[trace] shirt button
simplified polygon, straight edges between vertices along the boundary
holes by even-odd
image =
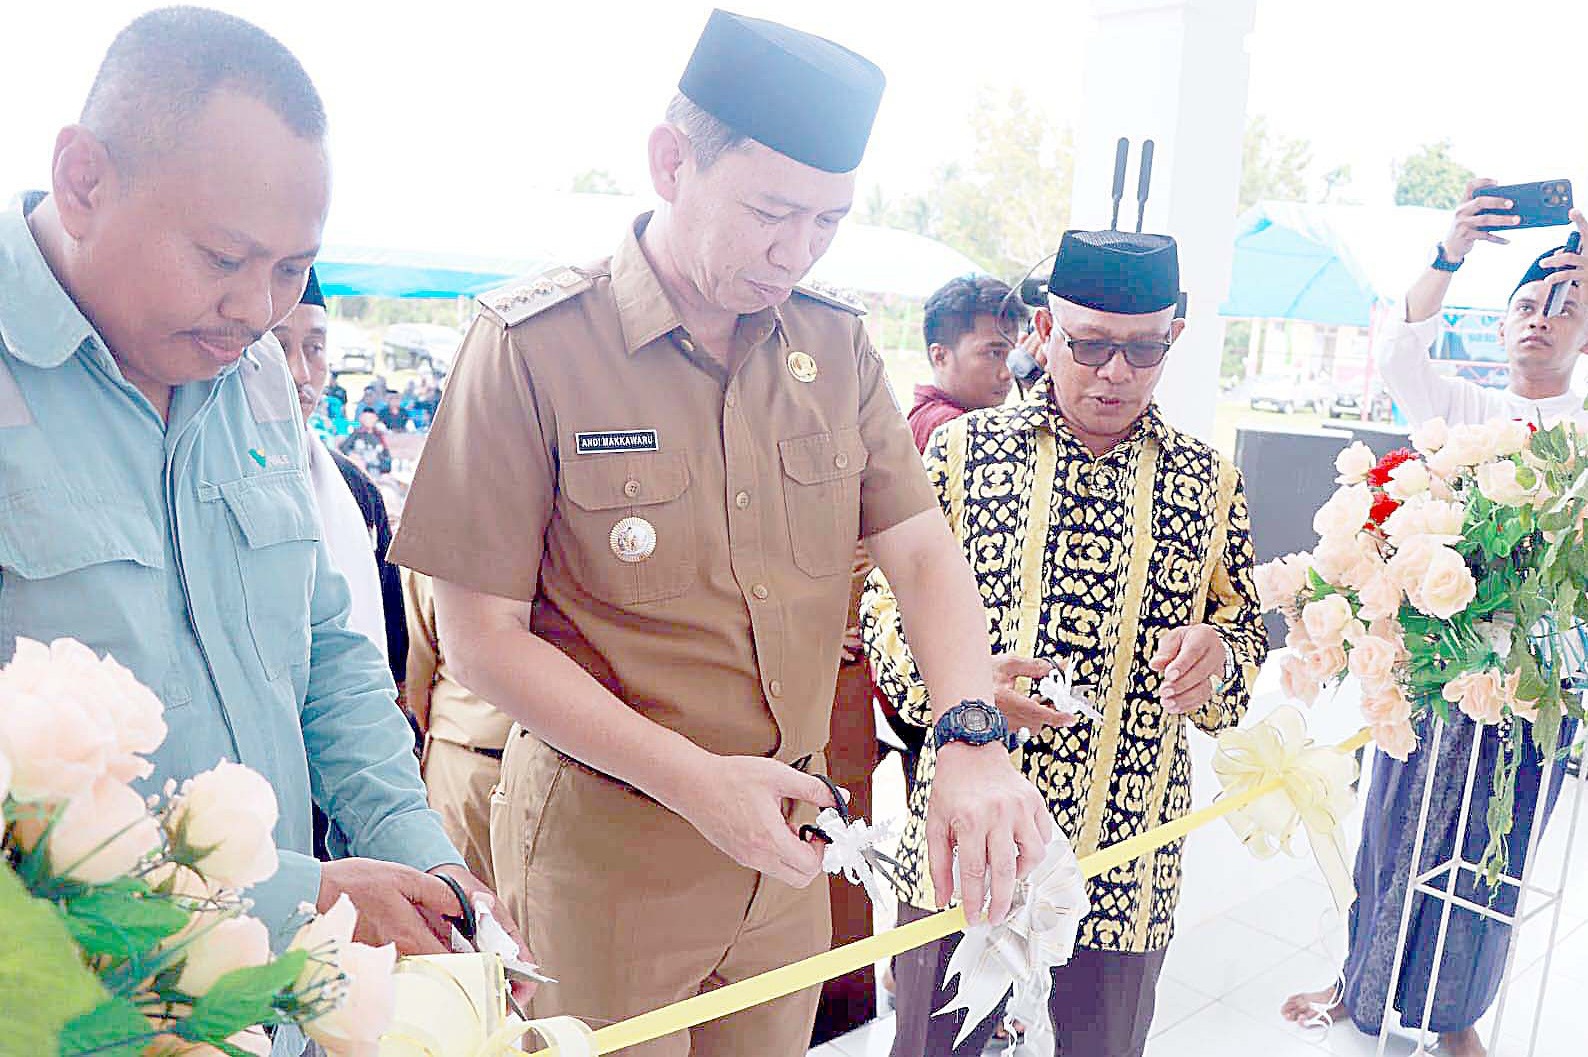
[[[782,682],[775,679],[770,682],[768,689],[773,697],[781,697],[783,690]]]
[[[629,479],[624,486],[624,495],[629,498],[634,498],[639,495],[641,488],[640,484],[637,480]]]
[[[764,584],[757,584],[752,587],[751,592],[754,597],[758,600],[765,600],[769,598],[769,590]]]
[[[749,493],[745,491],[741,491],[736,494],[734,501],[735,505],[739,509],[745,509],[750,505],[751,499]]]
[[[834,458],[834,464],[837,469],[846,469],[849,464],[849,457],[846,453],[840,452]]]
[[[726,394],[725,401],[726,406],[730,408],[736,407],[737,401],[736,393],[730,392]]]

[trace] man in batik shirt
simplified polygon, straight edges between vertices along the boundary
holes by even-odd
[[[1011,661],[1005,672],[1065,667],[1099,716],[1071,716],[1044,706],[1028,675],[1010,680],[997,699],[1010,727],[1035,731],[1017,759],[1082,857],[1185,815],[1191,802],[1187,723],[1211,735],[1238,724],[1266,649],[1253,581],[1248,512],[1238,472],[1209,446],[1168,426],[1151,399],[1167,354],[1181,330],[1176,246],[1167,236],[1109,232],[1067,232],[1035,324],[1045,348],[1048,374],[1021,403],[969,413],[938,431],[923,456],[942,505],[979,581],[995,649]],[[1087,884],[1092,910],[1083,921],[1074,958],[1055,972],[1050,1011],[1063,1057],[1129,1057],[1143,1052],[1179,889],[1181,842],[1175,842],[1105,873]],[[930,944],[897,959],[898,1029],[893,1057],[979,1053],[998,1025],[996,1013],[953,1048],[964,1013],[933,1017],[948,1001],[943,978],[956,939]],[[928,726],[933,713],[881,574],[872,578],[862,609],[862,635],[878,684],[907,718]],[[938,905],[925,869],[925,815],[936,757],[930,738],[918,770],[900,853],[909,894],[900,923],[919,918]]]

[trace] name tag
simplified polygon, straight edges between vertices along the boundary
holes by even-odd
[[[659,447],[657,431],[652,429],[584,432],[576,433],[576,453],[582,455],[615,452],[656,451]]]

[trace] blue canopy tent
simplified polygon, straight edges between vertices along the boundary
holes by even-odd
[[[479,257],[462,254],[330,245],[324,249],[316,263],[316,275],[326,296],[365,296],[411,298],[473,297],[495,288],[515,276],[537,271],[537,260]]]

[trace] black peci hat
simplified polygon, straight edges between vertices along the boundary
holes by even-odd
[[[1102,312],[1130,315],[1150,314],[1176,305],[1181,295],[1176,241],[1169,236],[1112,230],[1096,231],[1071,230],[1064,233],[1046,291],[1051,296]]]
[[[865,58],[831,41],[772,22],[745,17],[718,9],[712,13],[678,85],[683,95],[732,129],[796,161],[828,172],[847,173],[859,166],[871,131],[886,80],[881,70]]]

